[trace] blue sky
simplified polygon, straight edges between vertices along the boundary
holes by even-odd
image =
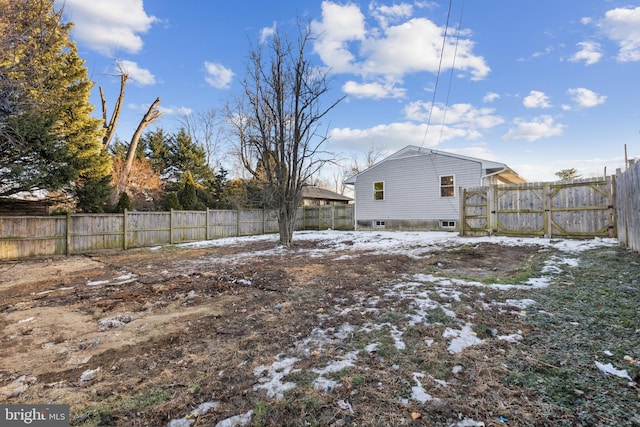
[[[640,155],[640,4],[636,1],[600,0],[561,1],[553,0],[451,0],[425,0],[412,2],[370,1],[220,1],[64,0],[65,16],[75,24],[72,36],[95,84],[92,99],[98,117],[100,110],[99,86],[105,90],[109,111],[118,93],[117,63],[131,75],[117,136],[127,141],[150,103],[160,96],[164,115],[155,125],[172,132],[180,128],[180,114],[196,114],[223,108],[231,97],[239,95],[250,46],[265,40],[276,27],[282,34],[296,35],[298,21],[310,22],[317,37],[308,52],[311,59],[331,70],[331,89],[325,102],[347,96],[322,122],[330,137],[324,147],[351,163],[353,156],[362,159],[372,147],[386,156],[410,144],[506,163],[529,181],[555,180],[557,170],[575,168],[585,177],[614,173],[616,168],[624,168],[624,144],[631,159]],[[221,162],[229,155],[220,150]],[[325,179],[336,173],[327,169]],[[440,59],[444,37],[444,56]]]

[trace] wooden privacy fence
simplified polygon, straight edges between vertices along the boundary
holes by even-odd
[[[490,235],[533,236],[579,238],[602,237],[616,237],[615,194],[615,177],[607,177],[566,182],[548,182],[486,186],[477,188],[461,189],[460,205],[460,234],[464,236]]]
[[[640,252],[640,162],[635,162],[624,172],[617,171],[616,190],[616,199],[618,230],[618,238],[621,244],[637,252]]]
[[[0,259],[12,259],[39,256],[78,254],[107,249],[124,249],[209,240],[218,238],[275,233],[279,231],[276,210],[207,210],[203,211],[140,212],[126,212],[122,214],[69,214],[65,216],[35,217],[0,217]],[[350,230],[354,228],[354,205],[336,205],[332,206],[308,206],[299,208],[297,214],[296,229],[301,230],[328,228]]]

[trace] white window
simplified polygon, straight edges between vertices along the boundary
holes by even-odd
[[[440,223],[441,228],[454,228],[456,227],[456,223],[455,221],[447,220],[441,220]]]
[[[385,221],[383,220],[373,220],[372,223],[373,227],[376,228],[384,228],[385,226]]]
[[[455,182],[454,175],[447,175],[445,176],[440,176],[440,197],[455,197]]]
[[[384,200],[384,182],[380,181],[378,181],[373,183],[373,199],[376,200]]]

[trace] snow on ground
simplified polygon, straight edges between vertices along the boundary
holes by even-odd
[[[599,247],[619,245],[616,239],[567,240],[557,239],[499,237],[494,236],[465,238],[450,232],[327,231],[304,231],[295,233],[293,241],[318,241],[316,248],[293,253],[309,257],[327,256],[338,253],[335,258],[356,257],[359,253],[401,255],[416,257],[424,256],[429,252],[467,244],[491,243],[509,246],[535,245],[560,251],[565,256],[552,256],[542,268],[541,277],[531,278],[525,283],[503,284],[489,284],[424,274],[407,277],[399,276],[397,282],[381,287],[381,295],[364,297],[354,306],[343,306],[343,302],[336,302],[337,317],[379,310],[389,300],[409,300],[412,308],[411,313],[405,315],[408,326],[428,322],[428,313],[436,308],[459,324],[459,329],[448,327],[441,337],[424,337],[428,346],[440,339],[447,340],[449,353],[459,353],[467,347],[484,343],[475,334],[471,323],[459,321],[450,303],[460,301],[467,291],[482,288],[501,290],[517,289],[532,290],[549,286],[554,275],[578,265],[575,253]],[[352,334],[386,331],[392,338],[397,351],[404,351],[406,346],[402,339],[405,330],[400,326],[389,323],[368,323],[358,326],[345,322],[339,327],[317,328],[275,357],[272,363],[254,368],[255,381],[254,390],[265,390],[268,397],[282,400],[286,391],[296,387],[295,383],[285,380],[286,375],[300,371],[295,368],[297,362],[314,357],[328,347],[335,349]],[[373,338],[363,349],[344,352],[337,351],[333,360],[310,370],[315,376],[312,384],[318,391],[328,392],[340,386],[339,382],[326,377],[331,373],[356,365],[359,357],[374,354],[380,344]],[[249,262],[254,256],[291,256],[291,252],[277,246],[278,235],[262,235],[245,237],[227,238],[181,245],[188,247],[215,247],[233,245],[248,241],[274,242],[274,247],[222,257],[218,260],[210,259],[206,262]],[[527,308],[536,304],[536,300],[528,298],[519,300],[506,299],[480,304],[486,308],[496,305],[507,313],[521,315]],[[411,400],[422,403],[434,399],[424,388],[422,383],[425,373],[414,372]],[[226,421],[225,426],[243,425],[251,420],[251,412]],[[513,334],[495,337],[514,344],[524,338],[519,331]],[[597,368],[609,374],[624,376],[624,373],[610,366],[600,365],[596,362]],[[481,426],[485,424],[471,419],[463,419],[456,426]],[[440,386],[446,386],[446,382],[433,379]],[[453,372],[464,369],[456,365]],[[442,304],[436,300],[451,301]],[[121,279],[130,279],[125,275]],[[90,286],[98,283],[86,283]]]

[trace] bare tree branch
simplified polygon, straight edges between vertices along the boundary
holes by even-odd
[[[102,107],[103,127],[105,130],[105,134],[103,138],[103,149],[107,150],[113,137],[114,136],[124,100],[126,83],[129,75],[121,69],[120,80],[120,90],[119,95],[114,106],[114,110],[109,121],[107,123],[107,110],[106,101],[102,87],[99,88]]]
[[[115,204],[123,191],[125,191],[127,186],[131,169],[136,152],[138,143],[144,129],[149,125],[163,115],[157,108],[161,101],[158,97],[150,106],[148,110],[143,117],[134,133],[128,150],[127,155],[120,178],[111,199],[112,204]]]

